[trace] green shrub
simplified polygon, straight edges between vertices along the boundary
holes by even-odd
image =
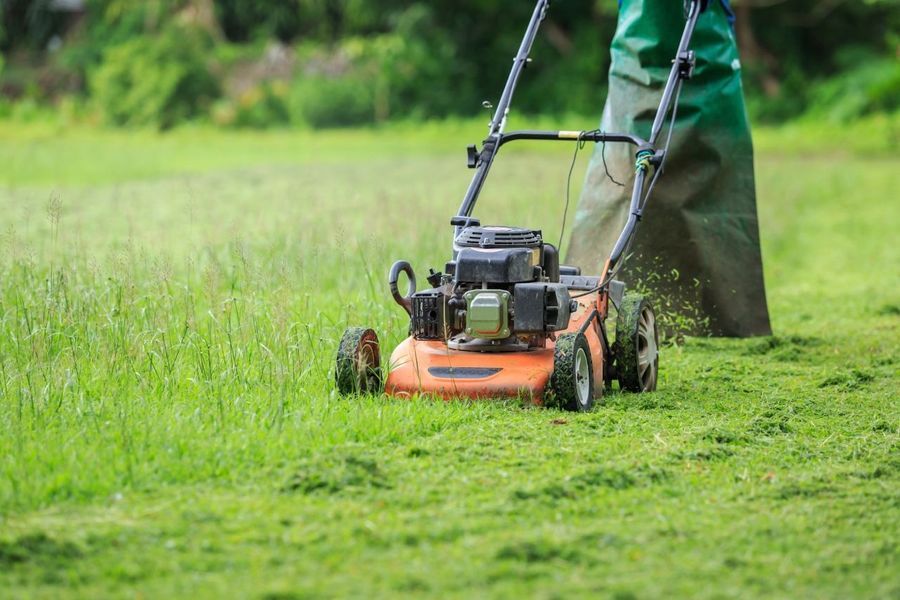
[[[289,123],[291,118],[287,103],[289,88],[283,81],[265,82],[246,91],[235,100],[222,100],[213,105],[212,114],[214,123],[221,126],[246,127],[260,129]]]
[[[776,123],[798,118],[807,108],[810,89],[809,76],[794,65],[785,65],[785,71],[780,82],[780,88],[777,95],[771,96],[765,95],[760,88],[750,85],[745,88],[745,98],[748,112],[753,121],[761,123]],[[746,65],[743,76],[745,81],[753,81],[761,71],[759,67],[755,68]]]
[[[118,125],[152,125],[164,129],[201,114],[219,94],[219,86],[206,61],[207,42],[201,32],[183,28],[171,28],[156,37],[143,36],[111,47],[104,52],[100,65],[90,73],[89,81],[92,94],[106,121]]]
[[[894,58],[876,58],[864,55],[852,68],[815,86],[811,92],[811,115],[822,116],[834,122],[847,122],[872,113],[881,112],[890,112],[900,109],[900,63]]]
[[[424,5],[412,5],[397,16],[393,32],[365,39],[350,39],[346,45],[349,53],[356,58],[356,62],[371,75],[376,84],[376,107],[379,120],[399,116],[423,118],[457,112],[462,108],[471,111],[479,105],[473,99],[467,107],[464,99],[472,97],[471,78],[465,77],[456,58],[456,48],[445,32],[435,21],[432,8]]]
[[[291,113],[295,122],[317,128],[354,126],[373,122],[375,113],[373,85],[357,74],[338,77],[315,76],[298,79],[291,91]]]
[[[811,80],[810,76],[795,66],[787,65],[781,80],[781,88],[778,96],[768,97],[748,90],[747,99],[748,111],[757,122],[777,123],[805,117],[820,121],[825,120],[835,123],[845,123],[876,113],[890,114],[900,109],[900,63],[893,57],[885,57],[860,47],[847,47],[838,53],[836,60],[838,70],[826,77]]]
[[[454,46],[446,36],[435,29],[429,8],[422,6],[412,6],[403,11],[396,20],[393,32],[379,35],[347,37],[331,49],[306,45],[299,49],[299,58],[313,73],[298,81],[292,92],[292,113],[297,121],[315,127],[349,126],[386,120],[393,117],[426,117],[449,114],[459,109],[459,95],[471,96],[471,85],[454,76]],[[453,87],[453,93],[448,93],[448,86]]]

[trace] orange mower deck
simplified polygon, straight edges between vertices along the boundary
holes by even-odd
[[[409,397],[419,394],[435,395],[446,399],[463,398],[481,399],[488,398],[528,398],[538,405],[543,404],[544,394],[553,371],[555,342],[553,338],[548,339],[544,348],[536,348],[523,352],[477,352],[452,350],[442,341],[417,340],[409,336],[391,354],[390,369],[385,385],[385,394],[400,397]],[[600,330],[600,319],[594,317],[594,311],[597,306],[598,294],[592,294],[579,300],[578,309],[573,313],[567,330],[561,333],[583,331],[590,347],[592,358],[594,394],[598,398],[602,395],[604,383],[603,343]]]

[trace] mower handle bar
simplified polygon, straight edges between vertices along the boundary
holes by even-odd
[[[489,127],[489,132],[479,152],[473,145],[469,149],[469,165],[476,169],[456,216],[463,218],[470,217],[500,146],[515,140],[558,140],[604,142],[625,142],[638,146],[635,177],[628,219],[610,255],[601,287],[607,283],[612,272],[633,238],[648,198],[644,195],[644,186],[651,164],[657,168],[650,186],[651,191],[664,155],[656,147],[661,131],[684,80],[690,77],[693,67],[694,55],[689,50],[690,41],[700,14],[707,9],[710,0],[690,0],[685,27],[653,123],[649,140],[644,140],[637,136],[621,133],[525,130],[503,134],[510,104],[522,72],[530,60],[529,55],[541,23],[546,16],[551,0],[538,0]],[[455,225],[454,240],[463,227]],[[651,160],[639,160],[642,156]]]
[[[649,143],[637,136],[625,133],[608,133],[595,130],[591,131],[553,131],[531,130],[522,130],[501,134],[498,147],[510,142],[520,140],[568,141],[587,142],[625,142],[640,147]]]

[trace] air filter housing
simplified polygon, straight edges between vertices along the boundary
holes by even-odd
[[[466,227],[460,233],[455,240],[457,248],[470,247],[490,249],[505,248],[540,248],[542,244],[542,234],[540,230],[498,226]]]

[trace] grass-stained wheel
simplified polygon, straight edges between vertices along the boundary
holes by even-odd
[[[581,333],[568,333],[560,336],[556,342],[554,354],[554,366],[548,388],[548,405],[571,411],[585,412],[591,410],[594,401],[593,392],[593,369],[590,350],[586,337]]]
[[[382,388],[382,375],[380,365],[380,352],[378,339],[376,333],[371,329],[360,327],[351,327],[346,329],[341,339],[336,358],[335,378],[338,391],[342,394],[354,394],[379,393]]]
[[[657,387],[659,359],[658,346],[658,334],[654,310],[648,299],[640,294],[627,294],[623,300],[618,312],[615,341],[613,345],[613,351],[619,383],[623,390],[634,392],[653,392]]]

